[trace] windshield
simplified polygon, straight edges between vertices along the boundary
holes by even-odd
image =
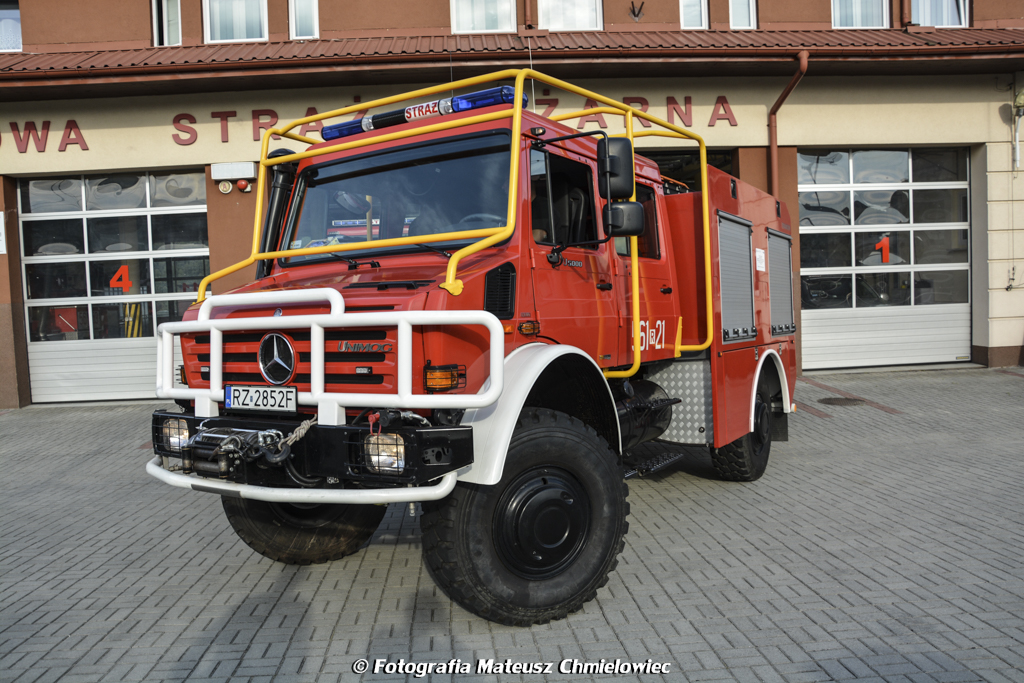
[[[309,168],[301,172],[282,248],[293,249],[352,243],[367,243],[367,249],[377,240],[499,227],[506,225],[511,137],[507,131],[488,133],[410,147]],[[332,258],[330,253],[282,259],[291,264]],[[407,250],[411,247],[405,245],[376,250],[375,254]],[[349,257],[364,250],[338,252],[340,256]]]

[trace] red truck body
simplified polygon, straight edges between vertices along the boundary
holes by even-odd
[[[153,419],[155,457],[147,471],[171,485],[220,494],[231,525],[250,546],[268,557],[301,564],[329,560],[353,552],[372,535],[386,502],[422,502],[425,556],[433,576],[454,599],[478,614],[506,623],[525,624],[562,617],[590,599],[614,566],[628,510],[622,478],[655,471],[685,456],[686,447],[706,447],[722,479],[753,481],[764,473],[772,440],[786,440],[795,379],[791,230],[788,209],[775,198],[714,168],[703,169],[704,187],[691,189],[662,177],[657,164],[632,150],[632,117],[645,117],[683,138],[695,135],[608,99],[627,120],[627,140],[579,131],[521,108],[524,78],[575,88],[524,69],[464,82],[515,76],[517,85],[429,103],[346,123],[303,153],[263,151],[262,165],[275,173],[267,211],[249,262],[260,261],[257,281],[192,305],[182,322],[161,325],[157,395],[177,400],[185,415],[158,410]],[[173,340],[181,339],[181,383],[172,383]],[[475,97],[503,103],[458,111]],[[423,115],[446,117],[444,125],[424,126]]]

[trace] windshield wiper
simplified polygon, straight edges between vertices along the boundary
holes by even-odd
[[[431,250],[438,253],[443,255],[448,258],[452,258],[452,253],[443,249],[425,243],[421,243],[415,245],[415,246]]]
[[[360,262],[354,259],[343,256],[337,252],[328,252],[331,256],[344,261],[348,264],[348,270],[356,270],[361,266],[365,265],[375,269],[380,267],[379,261],[371,260],[368,262]]]

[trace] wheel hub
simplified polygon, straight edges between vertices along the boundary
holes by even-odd
[[[768,405],[761,400],[760,396],[758,396],[755,403],[754,424],[754,434],[758,447],[768,441],[771,427],[770,420],[770,411]]]
[[[530,579],[550,578],[567,569],[583,549],[590,523],[590,503],[585,488],[572,474],[559,468],[545,467],[530,470],[517,477],[503,493],[496,509],[494,520],[494,537],[499,556],[508,569],[520,576]]]

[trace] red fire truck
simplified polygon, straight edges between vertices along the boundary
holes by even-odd
[[[389,503],[421,503],[424,558],[434,579],[455,602],[486,619],[519,626],[562,618],[593,598],[617,563],[629,514],[626,479],[665,467],[694,446],[707,448],[722,479],[753,482],[764,473],[772,440],[785,440],[795,378],[790,219],[786,207],[773,197],[707,165],[705,145],[699,136],[627,105],[531,70],[510,70],[411,92],[291,122],[263,136],[252,253],[247,260],[207,277],[184,320],[159,326],[157,395],[175,400],[183,411],[159,410],[153,415],[154,457],[147,472],[173,486],[221,495],[228,521],[243,541],[268,558],[295,564],[326,562],[357,551],[374,533]],[[656,164],[634,153],[633,141],[650,135],[689,140],[700,150],[701,187],[689,188],[662,177]],[[596,107],[547,118],[527,110],[529,81],[594,100]],[[622,116],[625,133],[579,132],[560,122],[597,113]],[[256,280],[229,293],[205,296],[210,282],[256,263]],[[322,129],[323,142],[295,133],[304,123],[341,118]],[[303,149],[268,149],[273,134]]]

